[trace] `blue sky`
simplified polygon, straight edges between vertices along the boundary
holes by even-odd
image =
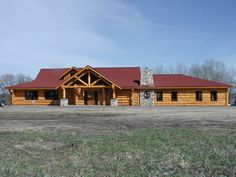
[[[154,67],[160,65],[165,65],[174,64],[178,62],[189,65],[193,63],[199,63],[207,59],[213,59],[224,62],[228,67],[236,67],[236,0],[19,0],[0,0],[0,74],[7,73],[23,73],[35,76],[40,68],[45,67],[69,67],[74,66],[83,67],[87,64],[93,66],[149,66]]]

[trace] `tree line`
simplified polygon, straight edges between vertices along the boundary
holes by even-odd
[[[5,93],[7,91],[4,88],[4,87],[20,84],[32,81],[32,80],[31,76],[26,75],[21,73],[22,74],[15,74],[17,75],[9,74],[4,74],[0,76],[0,91],[1,93]]]
[[[9,74],[4,74],[0,76],[0,102],[4,102],[6,104],[10,104],[10,96],[8,90],[5,89],[5,87],[15,85],[24,83],[32,81],[32,78],[30,76],[20,73],[22,74],[15,74],[17,75]]]
[[[211,80],[216,82],[225,83],[233,85],[236,85],[236,70],[231,68],[229,68],[223,63],[218,61],[212,60],[205,60],[203,63],[199,64],[193,64],[190,66],[188,66],[182,63],[178,63],[174,66],[171,65],[167,66],[160,65],[155,68],[153,68],[154,73],[159,74],[184,74],[208,80]]]

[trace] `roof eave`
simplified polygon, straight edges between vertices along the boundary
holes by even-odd
[[[5,89],[10,90],[43,90],[54,89],[52,90],[56,89],[54,90],[58,89],[54,87],[43,87],[45,88],[39,87],[41,88],[37,87],[20,87],[22,88],[16,87],[5,87]]]

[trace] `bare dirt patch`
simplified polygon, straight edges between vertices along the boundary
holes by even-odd
[[[206,128],[210,126],[214,128],[229,129],[236,129],[236,107],[162,107],[154,108],[132,107],[87,107],[78,107],[74,106],[66,107],[51,107],[19,106],[10,106],[8,107],[0,108],[0,131],[22,131],[29,130],[52,131],[57,131],[86,134],[97,134],[124,131],[128,131],[136,129],[151,127],[193,127]]]

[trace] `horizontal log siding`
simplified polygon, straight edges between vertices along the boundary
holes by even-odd
[[[110,101],[112,98],[112,90],[110,89],[106,89],[105,91],[105,95],[106,105],[109,106],[111,102]]]
[[[157,90],[156,89],[155,92],[155,106],[226,106],[227,104],[227,89],[177,89],[175,90],[158,90],[163,92],[163,101],[157,101],[156,94]],[[195,91],[202,91],[203,101],[196,101]],[[177,91],[178,93],[178,101],[171,101],[171,92],[173,91]],[[211,101],[211,91],[217,91],[217,97],[218,97],[217,101]]]
[[[163,92],[163,101],[156,101],[156,89],[155,92],[155,106],[212,106],[226,106],[227,102],[228,94],[227,89],[176,89],[174,90],[167,89],[163,90],[157,90]],[[44,95],[44,90],[38,90],[38,100],[25,100],[25,90],[14,90],[14,92],[12,95],[12,104],[15,105],[59,105],[59,100],[45,100]],[[120,90],[116,89],[116,97],[118,101],[119,106],[129,106],[127,105],[139,106],[139,90]],[[69,100],[69,104],[72,105],[76,104],[77,105],[84,105],[83,90],[79,93],[74,89],[66,89],[66,96]],[[110,100],[112,97],[112,89],[105,89],[105,93],[106,105],[110,105]],[[203,91],[203,101],[196,101],[195,94],[196,91]],[[178,102],[171,101],[171,91],[178,91]],[[218,95],[218,101],[211,101],[210,94],[211,91],[217,91]],[[103,103],[102,102],[101,97],[101,91],[99,91],[99,104]],[[59,99],[62,99],[62,91],[60,88],[59,93]]]
[[[131,93],[131,105],[134,106],[139,106],[140,104],[139,99],[140,101],[140,91],[138,90],[133,90]]]
[[[66,92],[66,99],[68,99],[68,104],[71,105],[75,105],[76,95],[75,97],[76,93],[76,90],[74,88],[70,88],[68,89],[67,87]]]
[[[98,92],[98,105],[102,105],[103,104],[102,101],[102,91],[100,89]]]
[[[44,91],[46,90],[39,90],[38,93],[38,100],[25,100],[25,91],[23,90],[14,90],[14,93],[12,95],[12,104],[15,105],[59,105],[59,100],[45,100],[44,95]]]
[[[78,105],[84,105],[84,99],[83,90],[79,90],[81,91],[76,91],[75,94],[75,104]]]
[[[118,100],[118,105],[121,106],[127,106],[131,105],[131,90],[116,90],[116,97]]]

